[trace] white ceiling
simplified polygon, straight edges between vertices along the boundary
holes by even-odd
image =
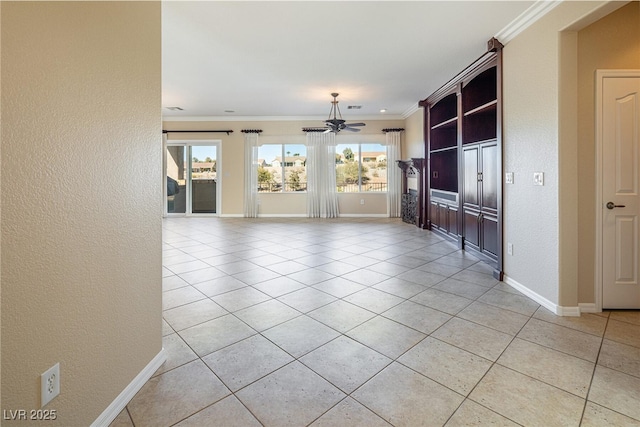
[[[534,1],[315,1],[276,2],[272,1],[164,1],[162,8],[162,37],[163,107],[181,106],[185,111],[172,111],[162,108],[166,119],[199,117],[212,119],[327,118],[330,109],[330,92],[338,92],[341,110],[345,119],[400,118],[486,51],[486,42],[506,27],[532,5]],[[348,110],[347,105],[362,105],[362,110]]]

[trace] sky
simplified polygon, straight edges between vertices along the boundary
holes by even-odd
[[[216,146],[192,146],[192,156],[197,158],[198,160],[203,161],[208,157],[212,159],[216,158]]]
[[[265,144],[259,147],[259,153],[258,157],[265,160],[268,164],[277,157],[282,157],[282,146],[278,144],[270,145]],[[285,147],[285,156],[287,156],[287,151],[291,153],[289,155],[299,154],[302,156],[306,157],[307,153],[306,146],[302,145],[287,144]]]
[[[273,145],[268,145],[266,144],[259,147],[259,158],[263,159],[269,163],[278,156],[282,156],[281,145],[277,144]],[[216,146],[192,146],[192,156],[198,158],[201,162],[207,157],[216,158]],[[291,155],[298,153],[302,156],[307,156],[306,145],[301,145],[287,144],[285,147],[285,157],[288,150]],[[362,151],[367,152],[384,151],[384,147],[382,147],[378,144],[362,144]],[[340,144],[337,148],[337,153],[341,153],[347,145],[350,147],[354,153],[358,153],[358,144]]]
[[[259,147],[259,158],[263,159],[268,163],[269,163],[278,156],[282,156],[281,145],[277,144],[273,145],[268,145],[266,144]],[[290,155],[297,153],[306,157],[306,146],[302,145],[285,145],[285,157],[288,150],[291,154]],[[385,151],[385,147],[378,144],[362,144],[362,151],[366,152]],[[337,147],[337,154],[341,153],[348,145],[354,153],[358,153],[358,144],[339,144]]]

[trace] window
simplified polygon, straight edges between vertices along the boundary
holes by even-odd
[[[307,187],[306,162],[306,146],[301,144],[266,144],[258,147],[258,192],[297,192],[306,191]]]
[[[346,193],[363,192],[387,192],[387,154],[386,147],[380,144],[356,144],[340,144],[336,146],[336,175],[337,191]]]

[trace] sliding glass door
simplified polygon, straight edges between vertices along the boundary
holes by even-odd
[[[166,196],[165,215],[215,214],[218,212],[219,188],[219,176],[218,172],[219,164],[219,142],[191,141],[170,141],[166,143],[165,160],[165,169],[166,175],[165,192]]]
[[[172,214],[176,213],[185,214],[187,205],[187,169],[188,165],[186,156],[188,147],[179,145],[175,146],[167,146],[166,153],[166,213]]]
[[[217,147],[213,145],[203,146],[194,146],[188,146],[191,153],[190,158],[191,208],[191,213],[216,213],[217,181]]]

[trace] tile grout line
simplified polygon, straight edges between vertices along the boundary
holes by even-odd
[[[365,289],[360,290],[332,301],[306,312],[301,311],[290,305],[278,299],[284,296],[299,291],[297,290],[293,291],[280,295],[276,297],[272,297],[267,294],[270,299],[266,301],[271,301],[275,300],[295,310],[301,314],[294,318],[298,318],[302,316],[306,316],[315,321],[319,321],[309,316],[308,313],[326,306],[340,300],[349,304],[352,304],[357,307],[368,311],[375,315],[370,319],[366,320],[363,322],[344,332],[336,331],[339,335],[331,340],[303,354],[299,357],[295,357],[282,348],[262,334],[263,331],[261,332],[251,328],[253,330],[278,348],[291,356],[293,360],[279,368],[276,371],[283,368],[285,366],[287,366],[295,361],[299,361],[302,365],[307,366],[299,360],[303,357],[323,346],[343,336],[348,339],[354,339],[346,335],[348,332],[364,324],[377,317],[381,317],[382,318],[393,322],[415,331],[422,333],[424,333],[415,329],[410,326],[404,324],[397,321],[393,319],[388,318],[383,314],[394,308],[408,301],[418,304],[423,305],[410,299],[414,297],[423,291],[419,292],[419,293],[408,298],[401,296],[382,290],[375,288],[376,285],[383,282],[378,282],[371,285],[366,285]],[[374,312],[366,308],[350,302],[343,299],[360,292],[366,290],[367,288],[376,290],[399,298],[402,300],[394,305],[387,308],[380,313]],[[467,308],[470,304],[461,310],[460,310],[448,320],[430,333],[425,335],[422,339],[407,349],[401,354],[395,358],[388,364],[380,370],[372,377],[356,388],[352,393],[364,386],[366,384],[386,369],[390,365],[395,362],[401,365],[406,367],[416,373],[430,379],[432,381],[434,381],[439,384],[437,381],[433,380],[427,376],[401,363],[398,359],[402,357],[405,354],[410,351],[422,342],[428,337],[452,320],[450,319],[456,318],[493,330],[504,333],[493,328],[476,322],[472,320],[468,320],[458,316],[459,314]],[[485,373],[482,378],[478,381],[467,395],[467,396],[471,394],[480,383],[487,374],[498,362],[501,356],[506,350],[515,340],[518,336],[518,335],[532,319],[536,318],[535,319],[548,324],[554,327],[558,327],[559,326],[575,332],[582,332],[593,336],[593,334],[590,334],[581,330],[572,328],[562,325],[551,322],[547,322],[546,320],[534,317],[535,315],[539,308],[528,316],[528,320],[521,326],[519,330],[516,334],[511,336],[509,343],[501,352],[494,362],[491,362],[491,366]],[[499,289],[495,289],[497,285],[494,285],[486,290],[483,294],[470,300],[473,302],[479,302],[485,304],[491,305],[491,306],[501,310],[506,310],[512,312],[514,312],[509,309],[504,307],[494,305],[490,303],[484,301],[480,301],[479,298],[492,290],[504,292]],[[602,348],[604,340],[604,333],[600,338],[600,346],[598,350],[598,354],[596,357],[596,362],[594,362],[594,370],[592,374],[591,381],[589,385],[589,393],[591,388],[591,384],[592,384],[595,373],[595,368],[597,367],[597,363],[599,359],[600,352]],[[459,269],[458,273],[455,273],[445,277],[445,279],[430,286],[425,288],[425,290],[433,287],[447,279],[461,272],[466,271],[478,263],[475,263],[463,268],[457,267]],[[329,295],[335,298],[335,296],[331,294],[320,289],[314,288],[314,286],[318,284],[324,282],[322,281],[309,286],[305,283],[299,282],[306,287],[298,290],[310,288],[314,289]],[[345,397],[337,403],[318,416],[315,420],[319,419],[333,408],[338,405],[348,397]],[[530,376],[525,374],[524,375],[537,381],[541,381],[543,383],[573,395],[573,394],[543,381]],[[561,353],[576,357],[568,353],[563,352],[554,348],[545,346],[534,342],[534,344],[557,351]],[[309,369],[317,375],[327,381],[339,390],[343,391],[342,390],[329,381],[325,379],[318,373],[311,368],[307,367]],[[288,319],[276,325],[274,325],[267,329],[265,331],[283,324],[294,319]],[[461,404],[456,409],[449,418],[450,419],[456,412],[458,408],[469,398],[463,395],[464,398]],[[360,344],[371,350],[377,352],[375,353],[381,354],[380,352],[356,340]],[[234,315],[234,317],[250,327],[247,323],[235,316],[235,312],[228,312],[228,314]],[[588,399],[588,395],[584,398],[585,404],[583,408],[582,416],[584,416],[584,412]],[[182,339],[178,331],[176,331],[169,323],[169,326],[174,333],[175,333]],[[390,278],[394,278],[398,276],[403,273],[394,274],[390,276],[386,274],[382,273]],[[270,374],[269,373],[259,379],[252,382],[253,383],[248,384],[243,387],[247,387],[252,384]],[[459,297],[460,295],[451,292],[439,290]],[[423,266],[435,261],[431,260],[420,265]],[[468,352],[468,351],[455,345],[453,347],[457,348],[463,351]],[[314,266],[306,266],[305,264],[306,269],[315,268]],[[512,369],[508,367],[504,366],[507,369],[523,374]],[[210,299],[215,303],[212,298],[205,294],[206,298]],[[203,360],[198,354],[194,352],[198,358],[198,359]],[[436,245],[442,242],[436,242],[429,245]],[[474,270],[468,270],[473,271],[479,274],[485,274]],[[287,277],[291,274],[285,274],[280,277]],[[394,245],[388,245],[381,248],[377,249],[380,250],[385,247],[392,246]],[[406,271],[416,270],[418,268],[416,267]],[[448,387],[443,384],[440,384],[450,390],[452,390]],[[446,257],[448,255],[443,255],[438,259]],[[424,305],[422,306],[432,309],[434,308]],[[387,258],[387,260],[380,262],[389,262]],[[246,284],[248,286],[253,287],[253,285]],[[217,375],[212,371],[216,377],[219,379]],[[311,256],[315,255],[314,253],[310,253]],[[184,304],[187,305],[193,303],[193,302]],[[348,393],[347,396],[351,396],[351,393]],[[185,342],[190,349],[192,348]],[[228,275],[229,277],[233,277],[233,275]],[[235,395],[235,392],[230,392],[234,395]],[[261,303],[259,303],[252,305],[254,306]],[[531,342],[522,338],[520,338],[526,341]],[[246,308],[253,307],[251,306],[245,307]],[[607,317],[607,325],[609,320]],[[332,329],[329,325],[325,325]],[[335,277],[342,277],[342,275],[338,275],[340,276]],[[259,289],[254,288],[254,289],[259,291]],[[480,356],[479,357],[484,359],[484,357]],[[367,407],[368,410],[372,410],[371,409]],[[372,250],[371,253],[376,250]],[[252,262],[249,259],[248,262]],[[469,281],[468,283],[474,283]],[[523,313],[517,313],[521,315]],[[244,339],[250,339],[248,337]],[[488,410],[494,411],[488,408]],[[189,284],[193,287],[194,285]],[[190,247],[189,245],[185,247]],[[347,272],[343,274],[348,274]],[[296,280],[295,278],[291,280]],[[326,280],[331,280],[330,278]],[[201,290],[200,292],[204,294]],[[585,360],[584,358],[580,360]],[[212,369],[209,367],[210,371]],[[222,350],[220,349],[215,351]],[[325,323],[319,322],[323,324]],[[225,348],[229,346],[223,347]],[[459,393],[454,391],[455,393]],[[289,260],[292,261],[296,260]],[[167,270],[171,271],[170,269]],[[606,326],[605,331],[606,333]],[[366,407],[365,405],[362,406]],[[375,415],[379,416],[378,414]],[[376,412],[372,411],[374,413]]]

